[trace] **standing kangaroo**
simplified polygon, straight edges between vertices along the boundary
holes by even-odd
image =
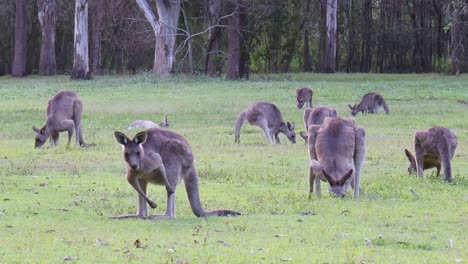
[[[359,197],[360,185],[360,175],[365,156],[365,131],[363,127],[356,125],[354,119],[331,117],[326,117],[322,126],[316,125],[310,126],[308,133],[308,139],[310,160],[309,173],[309,181],[310,195],[313,191],[314,182],[316,188],[317,196],[321,197],[321,189],[320,180],[329,182],[330,186],[329,191],[339,197],[344,197],[349,184],[354,188],[354,198]]]
[[[33,125],[32,129],[36,132],[35,141],[35,148],[39,148],[50,138],[50,142],[52,146],[57,146],[59,138],[59,133],[66,131],[68,132],[68,145],[70,144],[73,133],[75,130],[76,140],[76,146],[88,146],[84,141],[81,123],[82,109],[82,103],[77,94],[72,91],[63,90],[60,91],[48,100],[47,115],[46,125],[40,129]]]
[[[312,108],[312,97],[313,93],[312,89],[311,89],[307,87],[303,87],[305,88],[300,88],[296,90],[296,95],[297,107],[301,110],[305,103],[306,105],[306,107],[308,107]]]
[[[170,122],[167,117],[168,116],[164,116],[163,120],[161,123],[157,124],[155,122],[147,120],[137,120],[131,123],[127,128],[128,130],[137,129],[148,129],[156,127],[168,127],[170,126]]]
[[[295,126],[294,122],[285,122],[283,119],[279,109],[273,104],[268,102],[267,102],[256,102],[239,114],[235,127],[235,142],[238,143],[240,142],[240,130],[246,118],[249,124],[259,126],[263,131],[266,137],[271,144],[275,142],[279,144],[280,142],[278,135],[280,132],[286,135],[286,136],[292,143],[296,143],[296,134],[294,130]]]
[[[130,184],[138,193],[138,207],[137,214],[133,215],[123,215],[115,217],[119,219],[128,218],[143,218],[154,219],[167,217],[171,218],[175,218],[175,193],[177,184],[184,180],[187,194],[193,213],[198,217],[213,216],[241,215],[239,213],[228,210],[205,211],[202,207],[199,196],[198,185],[198,177],[194,165],[194,157],[190,146],[184,137],[174,132],[159,128],[153,128],[136,134],[133,139],[128,138],[125,134],[116,131],[114,134],[117,142],[123,146],[124,158],[127,164],[127,179]],[[147,187],[148,183],[166,186],[167,196],[167,203],[166,210],[164,215],[149,215],[147,209],[147,202],[152,209],[157,207],[156,203],[149,199],[146,194]]]
[[[307,131],[310,125],[322,125],[325,118],[326,117],[337,117],[337,112],[334,108],[326,106],[319,106],[321,107],[311,108],[306,108],[304,111],[304,117],[303,115],[304,122],[304,126],[306,130]],[[301,136],[305,141],[307,144],[307,132],[304,132],[301,131],[300,134]]]
[[[389,109],[384,99],[380,94],[373,92],[365,94],[362,98],[360,102],[356,105],[356,103],[354,106],[348,105],[351,110],[351,113],[354,117],[357,113],[361,112],[364,114],[370,113],[377,114],[380,107],[383,107],[387,115],[390,114],[390,113]]]
[[[444,180],[450,183],[452,178],[451,167],[451,159],[453,158],[457,143],[457,138],[455,134],[447,128],[438,126],[435,126],[426,130],[416,132],[414,138],[414,145],[416,158],[405,148],[405,153],[410,163],[408,169],[409,173],[413,173],[417,172],[418,177],[423,177],[423,170],[424,170],[436,167],[437,171],[437,176],[439,176],[442,164],[444,169]]]

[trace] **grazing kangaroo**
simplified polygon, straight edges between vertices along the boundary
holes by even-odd
[[[35,148],[39,148],[50,138],[50,142],[52,146],[57,146],[59,138],[59,133],[66,131],[68,132],[68,145],[70,144],[73,133],[75,130],[76,140],[76,146],[89,146],[95,144],[86,144],[84,140],[81,123],[82,109],[82,103],[77,94],[72,91],[64,90],[60,91],[48,100],[47,115],[46,125],[40,129],[33,125],[32,129],[36,132],[35,141]]]
[[[329,182],[330,186],[329,191],[337,196],[344,197],[349,184],[354,188],[354,198],[359,197],[360,187],[360,175],[365,156],[365,131],[363,127],[356,125],[354,119],[348,118],[326,117],[322,126],[311,124],[308,134],[309,153],[311,162],[309,168],[309,181],[310,195],[313,191],[314,182],[318,198],[321,197],[321,189],[320,180]]]
[[[119,219],[128,218],[143,218],[154,219],[167,217],[171,218],[175,218],[175,193],[177,184],[184,180],[187,194],[193,213],[198,217],[213,216],[241,215],[239,213],[228,210],[205,211],[201,205],[198,188],[198,177],[194,165],[194,157],[190,146],[184,137],[174,132],[160,128],[153,128],[136,134],[133,139],[128,138],[125,134],[118,132],[114,133],[117,142],[123,146],[124,158],[127,164],[127,179],[130,184],[138,193],[138,207],[137,214],[133,215],[123,215],[115,217]],[[164,215],[149,215],[147,209],[147,202],[152,209],[157,207],[156,203],[149,199],[146,194],[147,187],[148,183],[166,186],[167,196],[167,203],[166,210]]]
[[[452,178],[451,167],[451,159],[453,158],[457,143],[457,138],[455,134],[447,128],[438,126],[435,126],[426,130],[416,132],[414,138],[414,145],[416,158],[405,148],[405,153],[410,163],[408,169],[409,173],[417,173],[418,177],[423,177],[423,170],[424,170],[436,167],[437,171],[437,176],[439,176],[442,164],[444,169],[444,180],[450,183]]]
[[[300,88],[296,90],[296,94],[297,106],[301,110],[305,103],[306,105],[306,107],[308,107],[312,108],[312,97],[313,93],[312,89],[311,89],[307,87],[303,87],[305,88]]]
[[[152,121],[146,120],[137,120],[131,123],[127,128],[128,130],[137,129],[148,129],[156,127],[168,127],[170,126],[170,122],[167,117],[168,116],[164,116],[163,120],[161,123],[157,124]]]
[[[387,115],[390,114],[390,113],[389,109],[384,99],[380,94],[373,92],[365,94],[362,98],[360,102],[356,105],[356,103],[354,106],[348,105],[351,110],[351,113],[354,117],[357,113],[361,112],[364,114],[370,113],[377,114],[380,107],[383,107]]]
[[[304,111],[304,126],[306,130],[307,131],[310,125],[322,125],[325,118],[326,117],[337,117],[337,112],[334,108],[326,106],[319,106],[321,107],[311,108],[306,108]],[[301,130],[300,134],[301,136],[305,141],[307,144],[307,132],[302,132]]]
[[[243,111],[238,117],[235,127],[235,142],[238,143],[240,142],[240,130],[246,118],[249,124],[259,126],[263,131],[266,137],[271,144],[275,142],[279,144],[280,142],[278,135],[280,132],[286,135],[286,136],[292,143],[296,143],[296,134],[294,130],[295,126],[294,122],[285,122],[283,119],[279,109],[273,104],[268,102],[267,102],[256,102]]]

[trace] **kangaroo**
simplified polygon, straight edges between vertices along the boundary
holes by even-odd
[[[263,131],[268,141],[272,144],[275,142],[279,144],[280,142],[278,135],[280,132],[286,135],[286,136],[292,143],[296,143],[296,134],[294,130],[295,126],[294,122],[285,122],[282,117],[280,110],[273,104],[268,102],[256,102],[247,108],[238,116],[237,121],[235,127],[235,143],[240,143],[240,130],[246,118],[249,124],[259,126]]]
[[[163,120],[161,123],[157,124],[152,121],[146,120],[137,120],[131,123],[127,128],[128,130],[137,129],[147,129],[157,127],[168,127],[170,126],[170,122],[167,117],[168,116],[164,116]]]
[[[310,125],[322,125],[325,118],[326,117],[337,117],[337,112],[334,108],[326,106],[319,106],[321,107],[311,108],[306,108],[304,111],[304,126],[306,130],[307,131]],[[307,132],[302,132],[301,130],[300,135],[305,141],[307,144]]]
[[[35,141],[35,148],[40,148],[50,138],[51,146],[55,146],[58,144],[59,136],[59,132],[68,131],[68,145],[70,145],[71,140],[74,130],[76,137],[76,146],[89,146],[95,144],[86,144],[83,137],[81,122],[82,108],[82,103],[77,94],[72,91],[63,90],[60,91],[48,100],[47,115],[46,124],[40,129],[33,125],[32,129],[36,132]]]
[[[307,87],[303,87],[305,88],[300,88],[296,90],[296,95],[297,107],[301,110],[305,103],[306,105],[306,107],[308,107],[312,108],[312,97],[313,93],[312,89],[311,89]]]
[[[318,198],[321,197],[321,188],[320,181],[328,181],[330,185],[329,191],[339,197],[344,197],[350,183],[354,190],[354,198],[359,197],[360,187],[360,175],[365,156],[365,131],[363,127],[356,125],[354,119],[348,118],[326,117],[322,126],[311,124],[308,134],[309,153],[310,157],[309,176],[309,184],[310,194],[313,194],[313,188],[314,182]]]
[[[417,131],[414,137],[414,145],[416,158],[405,148],[405,153],[410,163],[407,171],[411,174],[417,173],[418,177],[423,177],[423,170],[424,170],[436,167],[437,171],[437,176],[439,176],[442,164],[444,168],[444,180],[450,183],[452,179],[451,168],[451,159],[453,158],[457,143],[457,138],[455,134],[447,128],[438,126],[435,126],[427,130]]]
[[[360,102],[356,105],[356,103],[354,106],[348,105],[351,110],[351,113],[354,117],[357,113],[361,112],[364,114],[370,113],[374,114],[378,114],[378,108],[383,107],[387,115],[390,114],[389,108],[388,107],[384,99],[380,94],[373,92],[365,94],[362,98]]]
[[[121,219],[128,218],[145,218],[149,219],[166,218],[175,218],[175,193],[177,184],[184,180],[187,194],[193,213],[198,217],[213,216],[217,216],[240,215],[240,213],[228,210],[205,211],[201,205],[198,188],[198,177],[194,165],[194,157],[190,146],[184,137],[174,132],[160,128],[153,128],[146,131],[140,132],[135,135],[133,139],[128,138],[125,134],[117,131],[114,134],[117,142],[123,146],[124,159],[127,164],[127,179],[130,184],[138,193],[138,209],[136,215],[121,215],[113,218]],[[166,210],[164,215],[148,215],[147,204],[152,208],[157,208],[156,203],[149,199],[146,194],[146,191],[148,183],[166,186],[167,196],[167,203]]]

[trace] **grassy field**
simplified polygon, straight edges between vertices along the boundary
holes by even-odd
[[[456,77],[438,75],[312,74],[254,76],[252,80],[234,82],[201,78],[193,79],[180,77],[162,82],[147,75],[96,77],[93,81],[72,82],[65,76],[48,78],[33,76],[21,79],[0,76],[0,263],[226,263],[467,263],[468,254],[468,75]],[[272,101],[281,109],[284,119],[297,123],[297,133],[302,129],[302,110],[295,108],[295,88],[311,85],[314,91],[314,105],[329,105],[336,108],[341,117],[350,117],[348,104],[356,103],[365,92],[378,91],[386,98],[392,115],[358,115],[355,120],[366,129],[367,152],[360,183],[365,193],[357,201],[351,198],[337,199],[327,196],[327,184],[322,184],[324,197],[308,199],[308,156],[305,143],[290,144],[282,134],[282,145],[269,145],[260,128],[244,124],[240,144],[234,144],[233,128],[238,114],[254,101]],[[136,193],[127,182],[121,148],[115,141],[112,133],[117,130],[134,135],[125,128],[134,119],[147,119],[159,122],[165,113],[171,121],[171,129],[187,138],[192,147],[199,176],[201,200],[205,209],[225,208],[243,212],[241,217],[221,217],[197,218],[192,214],[182,183],[177,190],[177,219],[153,220],[110,220],[110,216],[136,212]],[[61,89],[70,89],[79,93],[84,105],[83,129],[86,140],[98,146],[91,148],[66,147],[66,134],[61,135],[58,148],[34,149],[32,125],[41,126],[45,123],[45,113],[48,98]],[[404,148],[412,149],[413,134],[416,130],[428,128],[433,125],[447,126],[458,135],[458,146],[453,159],[453,183],[446,183],[431,170],[425,172],[426,180],[408,176]],[[149,195],[160,205],[150,213],[162,213],[165,207],[166,192],[162,186],[149,186]]]

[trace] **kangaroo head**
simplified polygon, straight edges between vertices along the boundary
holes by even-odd
[[[285,133],[287,137],[293,144],[296,143],[296,134],[294,130],[295,128],[295,123],[293,122],[287,122],[286,127],[287,125],[287,132]]]
[[[348,106],[351,110],[351,114],[354,116],[359,112],[359,110],[358,112],[356,105],[357,107],[356,103],[354,106],[352,106],[348,104]]]
[[[416,172],[416,161],[413,155],[406,149],[405,148],[405,153],[410,163],[407,170],[408,170],[409,174],[415,174]]]
[[[302,138],[304,139],[305,143],[308,143],[308,136],[307,132],[302,131],[299,133]]]
[[[40,129],[35,126],[33,126],[32,129],[36,132],[35,141],[35,148],[41,148],[44,143],[46,142],[50,135],[50,133],[48,133],[45,125],[44,127]]]
[[[143,159],[144,155],[142,144],[146,141],[147,137],[146,131],[141,132],[137,133],[133,139],[128,138],[125,134],[117,131],[113,133],[118,143],[122,145],[123,147],[124,158],[129,167],[134,170],[138,170],[140,167],[140,161]]]
[[[325,170],[321,170],[324,176],[330,184],[329,188],[329,192],[334,194],[337,197],[344,197],[346,193],[346,184],[345,186],[346,181],[350,178],[353,173],[353,169],[350,169],[349,171],[338,179],[336,179],[328,174]]]

